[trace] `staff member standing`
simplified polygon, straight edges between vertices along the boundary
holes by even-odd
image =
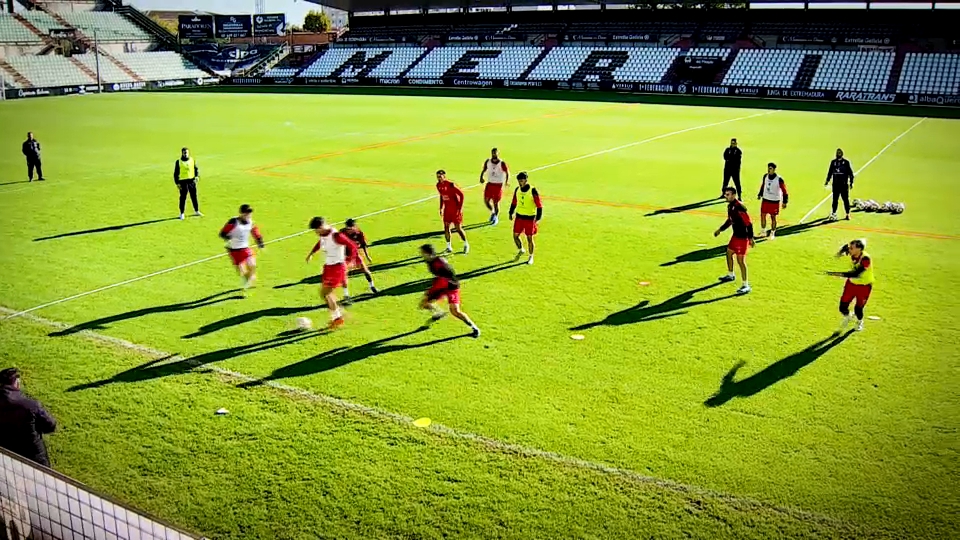
[[[740,179],[740,173],[742,158],[742,152],[738,147],[737,138],[732,138],[729,147],[723,151],[724,167],[723,182],[720,199],[726,198],[724,193],[731,179],[732,179],[736,188],[738,199],[740,198],[742,193]]]
[[[827,187],[833,180],[833,187],[832,210],[828,218],[832,221],[837,219],[838,201],[842,198],[846,215],[845,220],[850,220],[850,211],[849,190],[853,189],[854,175],[850,162],[844,158],[842,149],[838,148],[836,151],[836,157],[830,164],[825,184]]]
[[[199,180],[199,170],[195,161],[189,154],[189,149],[185,147],[181,150],[181,158],[175,162],[174,180],[179,192],[179,219],[183,221],[187,194],[189,193],[195,213],[194,215],[199,217],[203,215],[199,210],[196,184]]]
[[[35,168],[39,181],[45,181],[42,171],[41,156],[41,150],[40,143],[34,137],[32,132],[28,132],[26,141],[22,142],[22,152],[26,159],[28,171],[28,181],[33,182],[34,170]]]
[[[0,447],[45,466],[50,467],[49,457],[42,436],[53,432],[57,425],[52,416],[36,401],[21,393],[20,372],[15,368],[0,370]]]

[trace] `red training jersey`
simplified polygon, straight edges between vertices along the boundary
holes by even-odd
[[[354,227],[353,229],[345,228],[341,229],[339,232],[348,238],[359,248],[364,248],[368,247],[367,241],[364,233],[358,228]]]
[[[449,212],[454,210],[459,211],[463,208],[464,194],[453,182],[447,181],[441,181],[435,184],[440,197],[440,210],[447,209]]]
[[[746,238],[748,239],[753,237],[753,232],[752,223],[748,214],[747,209],[743,203],[739,201],[734,201],[728,204],[728,217],[720,229],[722,231],[732,226],[733,230],[733,237],[738,238]]]

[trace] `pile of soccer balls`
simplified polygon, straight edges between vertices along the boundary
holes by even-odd
[[[868,200],[854,199],[852,202],[853,207],[857,210],[867,212],[886,212],[894,214],[900,214],[904,212],[906,204],[902,203],[887,202],[880,204],[873,200]]]

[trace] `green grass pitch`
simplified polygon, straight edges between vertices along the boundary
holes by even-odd
[[[918,118],[617,103],[387,96],[145,93],[8,102],[0,106],[0,306],[18,311],[221,254],[218,228],[246,202],[268,241],[302,232],[313,214],[340,220],[391,209],[362,219],[384,295],[355,304],[344,330],[326,335],[285,337],[299,315],[326,322],[305,256],[315,240],[307,233],[272,243],[259,255],[260,285],[246,299],[236,299],[237,276],[224,256],[0,321],[0,363],[21,367],[27,390],[48,405],[62,425],[49,440],[54,467],[104,492],[215,539],[382,538],[603,538],[950,537],[960,526],[959,353],[960,226],[953,203],[960,195],[960,122],[927,118],[891,146]],[[463,307],[485,331],[478,341],[451,319],[417,332],[427,314],[416,310],[427,269],[412,258],[424,241],[441,246],[433,174],[440,167],[466,190],[466,224],[486,222],[477,173],[491,146],[498,146],[513,173],[528,170],[546,205],[535,266],[514,266],[510,222],[469,229],[472,252],[450,258],[464,279]],[[759,222],[756,190],[767,161],[776,161],[792,195],[777,240],[759,243],[748,256],[752,294],[734,297],[735,284],[717,284],[728,234],[711,236],[725,218],[719,195],[723,150],[731,136],[741,141],[747,207]],[[843,264],[831,256],[843,242],[865,236],[878,274],[865,331],[833,339],[842,280],[822,274]],[[860,172],[852,197],[907,203],[904,215],[855,213],[851,222],[822,224],[829,205],[821,206],[802,228],[799,221],[824,198],[826,165],[839,145]],[[182,145],[191,147],[202,171],[200,194],[205,217],[178,221],[171,167]],[[32,129],[43,146],[47,182],[28,184],[18,143]],[[408,419],[430,417],[435,426],[418,430]],[[139,350],[97,337],[117,338],[152,349]],[[361,277],[351,280],[354,296],[367,291]]]

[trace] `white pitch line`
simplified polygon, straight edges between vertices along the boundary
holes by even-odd
[[[891,141],[854,173],[854,178],[858,175],[883,154],[899,140],[927,119],[926,117],[922,118],[906,130]],[[815,211],[832,197],[832,193],[826,196],[804,216],[799,221],[800,224],[804,223]]]
[[[105,291],[197,265],[226,256],[226,252],[161,270],[52,301],[5,316],[0,321],[18,317],[29,313]],[[656,136],[608,149],[599,151],[554,163],[530,169],[531,172],[538,171],[573,162],[644,144],[669,137],[706,128],[780,112],[776,110],[726,120],[680,130]],[[354,219],[363,219],[432,200],[436,196],[430,196],[358,216]],[[293,238],[305,234],[311,230],[305,230],[271,240],[264,244],[270,244]],[[464,189],[472,189],[480,184],[472,184]]]
[[[828,526],[856,530],[863,526],[848,521],[821,514],[787,506],[783,506],[657,477],[642,474],[632,470],[569,456],[555,452],[503,441],[482,435],[433,423],[426,429],[439,435],[470,442],[499,453],[540,459],[579,469],[589,470],[686,495],[719,500],[741,510],[761,509],[774,512],[799,521],[815,522]],[[414,418],[403,414],[267,380],[200,362],[191,362],[190,358],[172,354],[126,340],[83,329],[75,334],[91,340],[106,343],[158,359],[164,358],[171,362],[181,362],[212,371],[225,377],[246,383],[258,383],[288,394],[378,420],[392,421],[405,426],[414,427]],[[25,316],[27,320],[60,330],[71,329],[71,325],[47,319],[32,314]],[[15,313],[13,309],[0,306],[0,313]]]
[[[734,122],[768,115],[780,112],[779,110],[773,110],[755,114],[688,128],[656,136],[615,147],[583,155],[554,163],[542,166],[529,170],[530,172],[542,170],[565,164],[574,162],[641,145],[658,140],[685,133]]]

